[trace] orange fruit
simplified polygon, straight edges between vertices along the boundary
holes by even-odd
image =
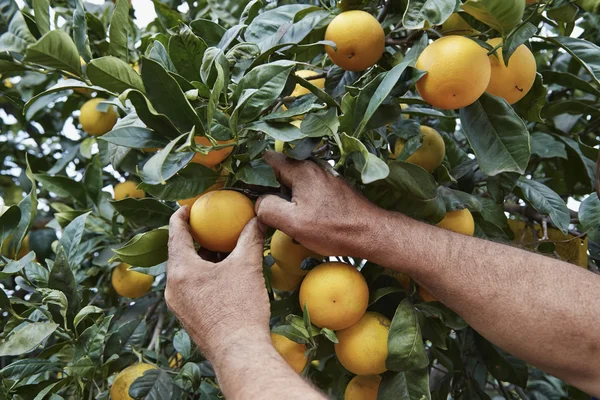
[[[431,173],[438,167],[441,165],[445,155],[445,144],[442,137],[435,129],[425,126],[421,126],[420,130],[423,135],[423,141],[421,146],[405,161],[420,166]],[[391,157],[394,159],[398,158],[403,149],[406,142],[402,139],[398,138],[396,141],[394,152]]]
[[[348,328],[357,322],[363,315],[367,308],[369,299],[368,286],[362,274],[351,265],[337,262],[330,262],[321,264],[309,272],[304,279],[301,285],[299,295],[300,305],[304,310],[305,304],[308,309],[312,323],[317,326],[337,330]]]
[[[114,188],[114,199],[118,201],[127,198],[144,198],[145,194],[143,190],[137,188],[137,183],[130,181],[126,181],[117,184]]]
[[[232,153],[233,147],[232,146],[216,150],[211,150],[208,154],[196,153],[191,161],[191,162],[201,164],[210,168],[215,166],[224,160]],[[213,146],[207,137],[201,136],[196,136],[195,139],[196,144],[199,144],[205,146]],[[234,140],[230,140],[226,141],[217,141],[218,144],[225,144],[234,143]]]
[[[254,205],[250,199],[242,194],[231,190],[220,190],[203,194],[193,205],[190,212],[190,223],[191,233],[196,242],[206,249],[216,252],[230,252],[234,250],[241,232],[249,221],[255,217]]]
[[[116,292],[121,296],[131,298],[138,298],[144,295],[150,291],[154,280],[153,276],[128,269],[131,266],[125,263],[121,263],[113,270],[111,280],[112,285]]]
[[[366,376],[355,376],[348,384],[345,391],[344,400],[377,400],[378,389],[382,379],[380,375],[368,375]]]
[[[286,273],[295,275],[304,276],[309,272],[300,268],[303,261],[307,258],[311,258],[322,259],[322,256],[308,249],[296,242],[282,231],[276,230],[271,239],[271,254],[279,267]]]
[[[90,135],[95,136],[100,136],[110,131],[116,123],[118,117],[113,106],[109,106],[108,110],[104,113],[96,109],[100,102],[108,101],[106,99],[100,98],[95,98],[90,100],[89,100],[81,107],[80,112],[79,121],[84,131]]]
[[[466,37],[453,35],[441,38],[426,47],[417,60],[416,68],[428,72],[416,83],[416,88],[423,99],[434,107],[445,109],[458,109],[469,105],[476,101],[485,91],[490,80],[491,70],[490,64],[486,49]]]
[[[504,98],[509,104],[513,104],[520,100],[529,92],[533,85],[536,77],[537,70],[536,61],[534,56],[527,46],[522,44],[514,51],[509,60],[507,67],[504,62],[501,48],[497,49],[495,53],[489,56],[491,67],[491,75],[489,83],[486,90],[490,94]],[[487,43],[494,47],[502,42],[502,38],[489,39]]]
[[[391,323],[389,319],[379,313],[371,312],[366,312],[358,322],[346,329],[336,332],[339,343],[335,344],[335,352],[340,362],[346,369],[355,374],[360,375],[374,375],[383,373],[387,370],[385,364],[388,353],[388,334]]]
[[[471,213],[468,209],[462,209],[464,210],[459,210],[447,212],[444,217],[437,225],[442,228],[466,235],[473,236],[475,228],[474,220]]]
[[[140,363],[126,368],[118,374],[114,381],[110,390],[110,396],[111,400],[133,400],[133,398],[129,396],[129,389],[131,385],[135,380],[143,375],[145,371],[152,369],[157,369],[154,365]]]
[[[302,372],[308,362],[308,358],[305,355],[306,349],[306,345],[295,342],[282,335],[274,333],[271,333],[271,338],[273,345],[276,350],[297,374],[298,373]]]
[[[381,57],[384,51],[385,45],[385,34],[383,29],[377,19],[367,12],[358,10],[353,10],[341,13],[332,20],[325,33],[325,40],[331,41],[336,44],[336,49],[330,46],[325,47],[327,53],[334,63],[345,70],[354,71],[362,71],[374,65]]]

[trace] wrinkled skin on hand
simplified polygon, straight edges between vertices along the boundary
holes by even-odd
[[[179,209],[171,218],[169,228],[169,257],[167,267],[167,282],[165,292],[165,299],[169,308],[176,316],[207,358],[211,361],[219,357],[230,345],[244,340],[251,331],[253,340],[270,342],[269,331],[270,307],[262,270],[262,259],[264,236],[255,217],[248,223],[241,235],[234,251],[221,262],[215,263],[201,258],[195,250],[188,223],[189,207],[185,206]]]
[[[256,212],[260,222],[280,230],[311,250],[324,255],[365,256],[364,250],[356,249],[352,244],[368,242],[364,236],[368,227],[372,225],[374,217],[382,212],[350,186],[341,177],[336,177],[313,162],[292,160],[279,153],[267,152],[263,158],[272,167],[278,180],[292,191],[291,202],[274,195],[267,195],[260,198],[256,204]],[[363,244],[369,247],[369,242]]]

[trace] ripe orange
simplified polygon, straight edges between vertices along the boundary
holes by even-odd
[[[154,365],[140,363],[126,368],[118,374],[114,381],[110,390],[110,396],[111,400],[134,400],[129,395],[129,389],[131,385],[135,380],[143,375],[145,371],[152,369],[157,369]]]
[[[279,265],[275,264],[271,267],[271,286],[275,289],[281,291],[292,291],[297,289],[302,281],[303,277],[299,275],[290,274],[283,271]]]
[[[374,375],[382,373],[387,370],[385,364],[388,353],[388,346],[387,342],[391,321],[383,315],[373,312],[366,312],[360,320],[355,324],[346,329],[336,332],[339,343],[335,344],[335,351],[339,360],[344,367],[351,372],[358,375]]]
[[[150,291],[154,280],[153,276],[127,269],[131,266],[125,263],[121,263],[113,270],[111,280],[112,285],[115,290],[120,296],[132,298],[138,298],[144,295]]]
[[[291,96],[298,97],[311,93],[309,90],[297,83]],[[295,72],[295,75],[305,79],[315,75],[319,75],[319,73],[311,70],[299,70]],[[323,89],[325,85],[325,78],[320,78],[318,79],[308,80],[311,84],[319,88]]]
[[[526,45],[521,44],[514,52],[509,59],[508,67],[504,62],[501,48],[489,56],[491,67],[491,77],[486,91],[491,94],[504,98],[510,104],[514,104],[525,96],[533,86],[536,76],[537,69],[535,57]],[[503,41],[500,37],[488,40],[488,44],[495,47]]]
[[[110,106],[106,112],[97,111],[98,104],[107,100],[102,98],[94,98],[84,103],[80,110],[79,121],[84,131],[90,135],[95,136],[100,136],[110,131],[116,123],[118,117],[113,106]]]
[[[114,199],[118,201],[127,198],[144,198],[145,194],[143,190],[137,188],[137,184],[132,181],[126,181],[117,184],[114,188]]]
[[[308,362],[308,358],[305,355],[306,349],[306,345],[295,342],[282,335],[274,333],[271,333],[271,337],[273,345],[276,350],[282,357],[292,368],[297,373],[302,372]]]
[[[211,251],[220,252],[230,252],[234,250],[240,235],[245,226],[255,215],[253,203],[249,198],[240,193],[230,190],[211,191],[203,195],[193,204],[190,213],[190,227],[193,238],[203,247]]]
[[[422,167],[431,173],[438,167],[441,165],[445,155],[445,144],[442,137],[435,129],[425,126],[421,126],[420,130],[423,135],[423,141],[421,146],[406,161]],[[398,139],[396,142],[394,152],[391,157],[396,160],[403,149],[406,142],[402,139]]]
[[[362,71],[374,65],[382,56],[385,46],[385,34],[379,22],[370,14],[366,12],[357,10],[342,12],[332,20],[327,29],[325,35],[325,40],[333,41],[336,45],[336,49],[330,46],[326,46],[326,52],[334,63],[345,70],[354,71]]]
[[[271,239],[271,253],[275,261],[284,272],[291,274],[302,276],[306,275],[308,271],[300,269],[302,262],[307,258],[312,257],[310,258],[322,259],[322,256],[306,248],[281,231],[276,230]]]
[[[208,154],[197,153],[190,162],[201,164],[210,168],[215,166],[227,158],[231,154],[233,150],[232,146],[210,151]],[[196,136],[195,139],[196,144],[207,146],[212,146],[208,138],[201,136]],[[234,140],[230,140],[226,141],[217,141],[218,144],[225,144],[234,143]]]
[[[447,229],[459,233],[472,236],[475,229],[474,220],[471,213],[467,208],[466,209],[447,212],[445,216],[437,225],[442,228]]]
[[[376,400],[380,383],[382,379],[380,375],[368,375],[366,376],[355,376],[348,384],[345,391],[344,400]]]
[[[324,327],[334,330],[346,329],[356,323],[363,315],[367,309],[369,298],[368,287],[363,275],[350,265],[336,262],[322,263],[308,273],[301,285],[299,295],[300,305],[303,309],[306,304],[309,311],[311,322],[318,327]]]
[[[441,38],[426,47],[417,60],[416,68],[428,72],[416,83],[416,88],[423,99],[434,107],[445,109],[458,109],[469,105],[476,101],[485,91],[490,80],[491,69],[486,50],[475,42],[465,37],[452,35]]]

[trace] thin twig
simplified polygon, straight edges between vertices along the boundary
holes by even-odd
[[[303,78],[304,79],[308,81],[313,80],[325,78],[327,77],[327,71],[324,71],[324,72],[314,75]]]
[[[523,389],[518,386],[515,385],[515,390],[518,394],[522,400],[529,400],[529,398],[525,392],[524,393]]]
[[[158,353],[159,351],[159,338],[163,323],[164,323],[164,318],[165,314],[162,309],[162,307],[160,308],[157,323],[155,327],[151,341],[147,348],[150,350],[154,349],[153,350]]]
[[[496,379],[499,388],[506,400],[507,399],[511,400],[513,399],[512,397],[506,390],[502,384],[502,383],[500,380]]]
[[[548,238],[548,222],[547,218],[543,218],[542,221],[543,236],[541,240],[547,240]]]
[[[600,200],[600,150],[598,153],[598,157],[596,160],[596,194]]]
[[[389,11],[390,6],[392,2],[392,0],[388,0],[384,1],[384,6],[382,10],[378,16],[377,19],[380,23],[384,21]]]

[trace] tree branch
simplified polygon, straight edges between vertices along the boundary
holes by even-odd
[[[596,177],[595,181],[596,185],[596,193],[598,198],[600,199],[600,152],[599,150],[596,164],[596,168],[595,173],[596,171]]]
[[[149,350],[153,350],[152,349],[158,353],[159,351],[159,338],[162,327],[164,323],[165,314],[162,309],[162,306],[159,310],[159,314],[156,326],[155,327],[152,338],[148,347]]]

